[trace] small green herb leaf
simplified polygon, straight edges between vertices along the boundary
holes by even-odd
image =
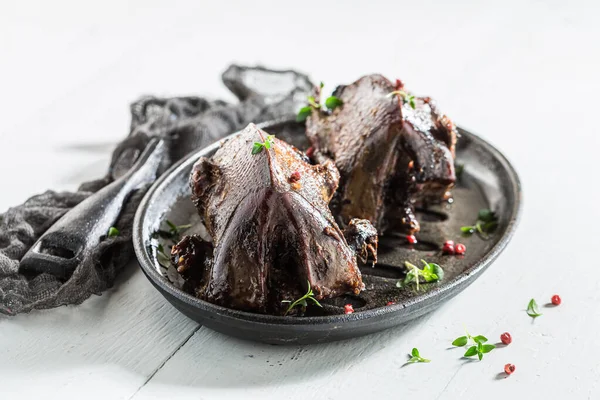
[[[408,99],[409,105],[410,105],[412,109],[416,109],[415,98],[413,95],[409,95],[409,101]]]
[[[477,348],[476,346],[472,346],[464,353],[464,357],[469,357],[473,356],[477,354]]]
[[[496,220],[495,213],[488,209],[481,209],[478,214],[478,219],[484,222],[490,222]]]
[[[420,260],[425,264],[423,271],[424,277],[427,282],[437,281],[443,279],[444,273],[443,269],[437,264],[433,263],[428,263],[424,260]]]
[[[480,361],[482,359],[484,354],[488,353],[493,350],[497,346],[490,344],[485,344],[488,340],[485,336],[481,335],[473,336],[468,333],[466,334],[468,335],[457,338],[452,344],[458,347],[461,347],[467,345],[469,341],[472,343],[465,353],[463,357],[469,357],[477,355]]]
[[[483,344],[481,349],[482,353],[488,353],[494,349],[496,348],[496,346],[492,344]]]
[[[292,302],[289,300],[282,300],[282,303],[291,303],[284,315],[286,315],[295,307],[299,305],[304,309],[308,306],[307,299],[313,301],[313,303],[322,308],[322,305],[314,298],[314,294],[309,281],[307,281],[308,289],[305,295],[296,300]]]
[[[483,231],[487,232],[491,232],[496,228],[498,224],[497,221],[489,221],[491,222],[486,222],[482,227]]]
[[[489,239],[488,233],[492,232],[498,225],[497,218],[494,212],[488,209],[479,209],[477,220],[475,224],[471,226],[463,226],[460,228],[462,233],[468,235],[478,232],[481,238],[485,239]]]
[[[115,227],[110,227],[107,234],[108,237],[117,237],[120,233],[120,231]]]
[[[168,225],[169,229],[168,231],[163,230],[159,230],[153,233],[153,237],[160,237],[166,239],[170,239],[175,242],[179,241],[181,233],[186,230],[192,226],[189,224],[181,225],[177,225],[172,222],[168,220],[165,220],[165,223]]]
[[[259,153],[264,149],[262,148],[270,149],[273,143],[273,141],[274,135],[268,135],[265,140],[264,142],[254,142],[252,150],[252,154],[254,155]]]
[[[410,357],[407,363],[428,363],[431,361],[428,359],[426,359],[420,356],[419,352],[417,348],[413,348],[411,354],[408,356]]]
[[[388,94],[388,96],[392,96],[397,95],[401,98],[402,98],[404,104],[409,104],[409,105],[412,109],[416,109],[415,96],[406,92],[402,90],[398,90],[392,92]]]
[[[473,336],[473,340],[477,343],[484,343],[488,341],[488,340],[485,336],[481,335],[479,335],[474,337]]]
[[[344,105],[343,104],[342,100],[335,96],[331,96],[326,99],[325,104],[328,109],[333,110],[338,107],[342,105]]]
[[[419,289],[419,280],[421,276],[426,282],[431,282],[438,281],[443,279],[444,273],[443,269],[439,265],[432,263],[428,263],[424,260],[421,260],[424,265],[423,271],[411,263],[405,260],[405,265],[408,271],[401,284],[399,280],[396,284],[397,287],[404,287],[408,285],[413,282],[417,283],[416,284],[417,290]]]
[[[168,255],[165,253],[164,248],[162,244],[158,244],[158,246],[156,246],[157,252],[157,260],[161,266],[168,269],[171,265],[171,261]]]
[[[532,298],[528,304],[527,309],[527,314],[533,318],[534,318],[538,317],[542,315],[539,311],[538,305],[536,301]]]
[[[315,109],[319,109],[321,106],[320,104],[316,102],[316,100],[314,96],[308,96],[308,102],[309,106],[310,106]]]
[[[318,300],[313,297],[309,297],[307,298],[313,302],[313,303],[322,308],[322,306],[319,302]]]
[[[475,231],[473,226],[463,226],[460,228],[463,233],[467,234],[471,234]]]
[[[458,347],[462,347],[466,345],[468,341],[468,340],[467,336],[461,336],[453,341],[452,344],[454,346]]]
[[[265,147],[268,149],[270,149],[273,143],[274,137],[276,136],[272,135],[268,135],[265,140]]]
[[[177,231],[177,227],[174,223],[169,220],[166,220],[166,222],[169,227],[172,231]]]
[[[296,117],[296,121],[299,122],[303,122],[311,115],[312,111],[312,110],[311,106],[306,106],[301,108]]]
[[[427,282],[438,281],[443,280],[444,276],[444,272],[442,268],[438,264],[432,263],[428,263],[424,260],[421,260],[424,265],[423,272],[422,270],[422,275]]]

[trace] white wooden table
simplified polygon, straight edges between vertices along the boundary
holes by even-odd
[[[435,312],[408,325],[360,339],[315,346],[276,347],[233,339],[201,327],[176,312],[132,263],[111,290],[80,305],[0,319],[0,399],[145,399],[149,398],[234,399],[440,398],[445,399],[600,398],[599,243],[599,151],[600,35],[599,2],[508,0],[491,4],[480,2],[412,1],[293,2],[98,2],[94,5],[77,2],[0,2],[0,118],[2,189],[0,209],[4,209],[48,188],[69,190],[104,173],[113,145],[128,132],[128,104],[142,94],[175,95],[197,93],[232,100],[218,78],[230,61],[302,70],[332,86],[374,71],[403,79],[415,92],[432,95],[456,122],[480,134],[503,150],[520,172],[525,194],[523,216],[518,232],[502,256],[476,283]],[[513,345],[488,354],[482,362],[463,362],[460,350],[449,350],[451,340],[463,333],[463,326],[496,340],[504,330],[513,334]],[[531,296],[545,304],[553,293],[561,294],[564,303],[534,321],[523,312]],[[402,367],[411,348],[416,347],[433,362]],[[518,367],[508,380],[498,375],[508,361]]]

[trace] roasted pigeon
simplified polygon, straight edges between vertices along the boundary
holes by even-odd
[[[330,159],[334,160],[341,176],[339,189],[332,203],[333,210],[343,226],[353,218],[367,219],[372,222],[380,234],[393,227],[411,233],[419,231],[419,224],[414,214],[415,206],[431,204],[448,198],[450,189],[455,182],[454,155],[457,133],[455,126],[446,116],[440,113],[432,100],[427,97],[415,97],[405,91],[401,82],[393,83],[381,75],[368,75],[351,84],[337,87],[333,94],[342,101],[343,105],[329,112],[314,108],[307,121],[307,133],[314,150],[314,157],[320,162]],[[316,89],[316,97],[319,102],[320,89]]]
[[[338,227],[327,205],[338,187],[339,173],[332,160],[312,166],[306,155],[297,149],[250,124],[241,134],[229,140],[210,158],[200,158],[193,168],[190,180],[192,199],[213,243],[204,242],[199,236],[186,237],[172,249],[172,258],[181,274],[194,283],[197,296],[219,305],[252,312],[281,314],[287,307],[283,300],[294,300],[304,294],[309,284],[317,300],[334,297],[347,293],[359,293],[364,287],[356,259],[376,258],[377,233],[368,220],[350,219],[345,233]]]

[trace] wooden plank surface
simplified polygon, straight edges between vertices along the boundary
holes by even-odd
[[[3,186],[0,209],[4,209],[48,188],[74,189],[80,181],[100,176],[105,170],[113,144],[128,132],[128,104],[142,94],[199,94],[232,99],[219,82],[219,74],[231,61],[302,70],[332,86],[373,71],[401,78],[417,92],[435,97],[444,111],[456,121],[492,142],[510,158],[521,175],[524,191],[523,218],[514,240],[500,258],[475,284],[431,314],[405,326],[355,340],[312,346],[277,347],[230,338],[203,328],[177,313],[154,289],[133,263],[114,288],[84,304],[0,319],[0,398],[123,399],[178,398],[211,399],[401,398],[446,399],[566,398],[571,399],[600,398],[600,343],[596,339],[600,318],[595,306],[600,299],[600,279],[596,278],[600,187],[597,151],[600,141],[596,118],[600,90],[599,3],[591,1],[436,2],[426,1],[317,2],[103,2],[93,6],[77,2],[5,2],[0,5],[0,98]],[[506,330],[515,337],[512,345],[489,353],[482,362],[465,361],[449,343],[467,329],[495,340]],[[543,316],[533,321],[523,312],[531,296],[543,304],[556,292],[565,300],[559,308],[543,308]],[[417,347],[432,363],[403,366],[411,347]],[[517,372],[507,380],[498,375],[508,361],[517,365]]]

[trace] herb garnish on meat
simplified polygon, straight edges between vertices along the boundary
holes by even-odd
[[[252,150],[252,154],[254,155],[259,153],[264,149],[262,148],[270,149],[273,142],[274,135],[268,135],[265,140],[264,142],[254,142],[254,144]]]
[[[297,122],[301,122],[305,121],[312,112],[313,109],[316,110],[322,109],[321,104],[316,102],[315,96],[308,96],[308,105],[300,109],[297,115],[296,120]],[[343,105],[343,101],[335,96],[329,96],[325,101],[325,107],[331,111],[340,106]],[[325,83],[321,82],[320,84],[319,91],[323,89]]]
[[[314,294],[311,287],[310,282],[307,281],[308,286],[308,290],[305,295],[294,301],[288,300],[283,300],[282,303],[291,303],[284,315],[286,315],[295,307],[299,305],[301,306],[303,313],[308,305],[307,300],[310,300],[319,307],[323,306],[314,298]]]
[[[391,97],[397,95],[402,98],[404,104],[409,104],[412,109],[416,109],[415,96],[402,90],[397,90],[387,94]]]

